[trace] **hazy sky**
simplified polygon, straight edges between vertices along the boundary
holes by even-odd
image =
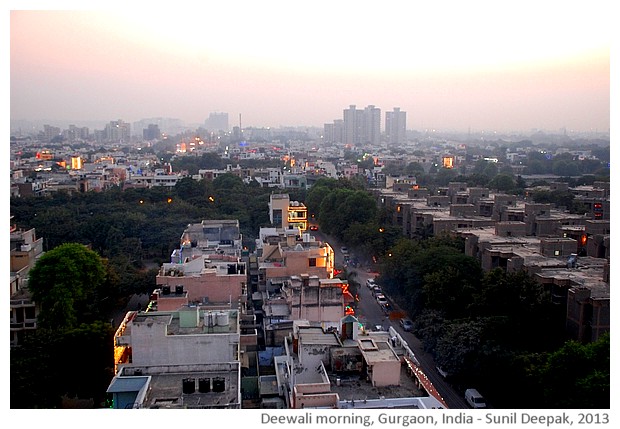
[[[152,117],[171,117],[202,124],[211,112],[227,112],[232,126],[241,114],[243,126],[319,126],[342,118],[343,108],[374,105],[382,110],[382,128],[386,111],[398,107],[407,112],[407,129],[497,130],[504,131],[539,129],[551,130],[606,131],[610,128],[610,61],[612,10],[610,1],[375,1],[246,1],[220,0],[195,9],[186,1],[165,2],[167,7],[159,7],[157,2],[136,2],[140,7],[128,6],[129,2],[106,2],[105,8],[84,10],[80,2],[54,2],[57,11],[41,2],[8,1],[10,13],[10,119],[84,120],[124,120],[129,122]]]

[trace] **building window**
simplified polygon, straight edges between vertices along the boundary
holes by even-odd
[[[309,266],[312,267],[316,267],[316,258],[309,258]]]
[[[560,256],[560,250],[555,250],[554,253],[555,256]]]
[[[282,210],[280,209],[274,209],[273,212],[273,224],[277,227],[282,227]]]

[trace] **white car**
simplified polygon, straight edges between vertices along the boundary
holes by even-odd
[[[476,389],[470,388],[465,391],[465,398],[468,404],[473,408],[487,408],[486,402],[484,398]]]
[[[388,303],[388,301],[386,297],[382,294],[377,294],[376,299],[379,304],[384,305]]]
[[[366,286],[370,289],[371,289],[377,285],[374,279],[370,278],[366,280]]]
[[[341,253],[344,255],[348,255],[348,248],[344,246],[343,245],[340,249]]]

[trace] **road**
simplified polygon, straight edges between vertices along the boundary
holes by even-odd
[[[376,301],[371,292],[366,285],[366,279],[375,277],[377,273],[368,272],[363,268],[355,268],[348,266],[348,271],[357,273],[355,279],[359,284],[358,293],[359,299],[356,316],[365,326],[370,327],[381,325],[384,330],[388,330],[391,325],[408,344],[418,360],[423,371],[443,398],[450,409],[464,409],[469,407],[464,398],[463,393],[456,391],[437,371],[432,355],[424,351],[422,343],[413,333],[404,331],[400,325],[399,319],[391,320]],[[335,251],[336,266],[342,266],[343,256],[340,250],[341,245],[337,241],[318,232],[315,233],[316,238],[328,242]]]
[[[349,269],[357,273],[356,279],[360,284],[358,295],[360,299],[357,310],[359,320],[367,326],[373,326],[379,323],[386,330],[391,326],[395,329],[408,344],[418,360],[422,369],[451,409],[469,408],[462,394],[458,392],[448,383],[443,378],[436,370],[436,366],[431,354],[424,351],[422,343],[413,333],[404,331],[400,325],[399,319],[392,320],[385,314],[380,306],[376,301],[371,292],[366,286],[366,279],[374,277],[376,273],[369,273],[361,269]]]

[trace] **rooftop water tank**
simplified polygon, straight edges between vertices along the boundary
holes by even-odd
[[[225,379],[220,377],[217,377],[213,379],[213,391],[216,392],[224,392],[225,388]]]
[[[199,392],[202,393],[206,393],[211,391],[211,382],[210,378],[200,378],[199,381]]]
[[[186,378],[182,380],[183,393],[186,394],[191,394],[195,392],[195,379],[193,378]]]
[[[220,312],[216,313],[216,324],[219,326],[228,326],[229,324],[229,316],[228,312]]]

